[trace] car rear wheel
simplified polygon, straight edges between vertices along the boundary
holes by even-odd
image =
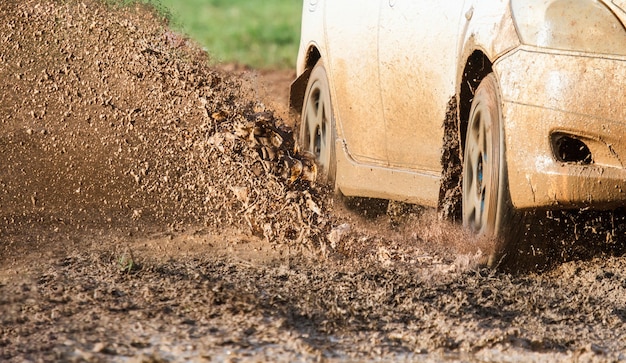
[[[334,186],[336,175],[335,137],[336,133],[329,84],[326,71],[321,61],[317,62],[310,75],[305,93],[302,111],[301,123],[299,137],[299,141],[302,151],[309,152],[314,156],[320,170],[320,179]]]
[[[505,249],[512,236],[505,234],[505,228],[514,210],[509,202],[505,163],[501,103],[498,84],[495,75],[491,74],[483,79],[476,91],[472,102],[464,147],[462,202],[462,213],[464,226],[480,237],[491,238],[498,242],[493,250],[489,251],[490,263]]]

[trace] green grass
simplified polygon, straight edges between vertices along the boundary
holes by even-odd
[[[257,68],[294,68],[298,47],[301,17],[302,0],[147,0],[157,6],[165,7],[170,18],[172,28],[189,36],[207,49],[214,62],[234,62],[248,65]]]

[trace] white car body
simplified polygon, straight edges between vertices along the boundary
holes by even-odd
[[[312,67],[321,59],[327,71],[336,127],[337,188],[345,195],[391,199],[431,206],[440,206],[444,190],[443,176],[450,172],[442,163],[446,114],[455,113],[456,129],[453,136],[462,144],[473,93],[482,78],[491,72],[496,76],[501,92],[506,171],[510,199],[515,209],[610,208],[623,206],[626,199],[626,29],[626,0],[555,0],[523,2],[504,0],[479,1],[475,0],[304,0],[301,41],[297,65],[298,78],[292,87],[291,104],[297,109],[301,108],[303,86]],[[583,142],[593,159],[560,159],[556,148],[575,146]],[[586,6],[595,11],[578,15],[575,10]],[[543,15],[551,16],[549,26],[537,20]],[[598,45],[598,41],[614,29],[615,35]],[[557,27],[571,28],[571,34],[558,33]],[[610,13],[615,19],[609,26],[605,22]],[[549,13],[555,9],[562,12],[557,16]]]

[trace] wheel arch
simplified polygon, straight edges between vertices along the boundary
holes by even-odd
[[[455,221],[462,221],[462,194],[461,190],[463,171],[463,157],[465,142],[471,107],[475,91],[482,80],[489,74],[493,72],[493,63],[482,50],[475,50],[465,59],[459,79],[459,86],[457,90],[457,96],[452,98],[448,104],[447,117],[444,123],[444,134],[442,160],[442,176],[438,206],[439,213],[443,219]]]
[[[466,59],[459,88],[458,105],[458,117],[459,121],[458,130],[461,148],[459,152],[463,153],[465,140],[471,107],[475,91],[483,79],[488,75],[493,72],[493,64],[486,54],[480,50],[476,50]]]
[[[303,71],[292,83],[290,87],[289,108],[298,114],[302,112],[303,101],[306,88],[311,72],[313,68],[321,58],[321,54],[319,50],[315,45],[311,45],[306,52],[304,59],[304,64]]]

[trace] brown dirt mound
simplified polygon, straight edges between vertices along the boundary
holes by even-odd
[[[213,227],[248,227],[251,233],[276,241],[305,243],[315,239],[324,223],[315,212],[321,199],[307,181],[294,174],[303,165],[294,151],[293,137],[288,128],[279,126],[273,113],[247,95],[247,89],[237,79],[209,67],[206,55],[188,41],[164,28],[151,11],[137,7],[119,9],[108,16],[112,9],[96,1],[78,2],[28,1],[1,3],[2,27],[1,111],[3,116],[3,132],[0,149],[5,161],[0,177],[3,232],[23,231],[25,225],[118,228],[145,223],[167,225],[198,223]]]

